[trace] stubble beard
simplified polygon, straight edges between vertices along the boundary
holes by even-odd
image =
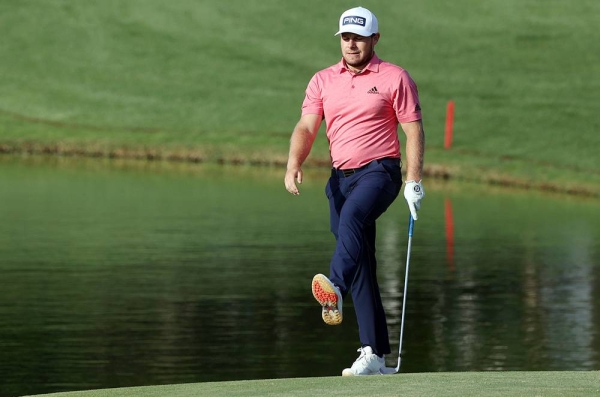
[[[366,57],[362,57],[358,60],[356,61],[349,61],[345,56],[344,59],[347,65],[355,69],[361,70],[365,67],[366,67],[372,58],[374,53],[372,47]]]

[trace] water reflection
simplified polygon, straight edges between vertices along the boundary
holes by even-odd
[[[357,338],[352,305],[349,301],[344,321],[352,326],[330,327],[323,325],[308,288],[314,273],[326,271],[333,246],[323,188],[327,171],[309,170],[300,198],[288,195],[283,188],[281,170],[197,165],[32,158],[28,160],[0,157],[0,174],[5,186],[0,191],[0,354],[1,396],[93,388],[244,379],[338,375],[355,357]],[[600,317],[598,280],[600,207],[595,201],[430,181],[422,215],[415,226],[408,296],[402,372],[495,370],[600,370]],[[407,236],[407,208],[399,200],[378,223],[379,272],[393,350],[398,343]]]

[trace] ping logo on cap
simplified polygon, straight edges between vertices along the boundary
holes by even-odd
[[[348,16],[343,18],[342,24],[343,26],[348,25],[359,25],[365,27],[366,23],[366,19],[362,17],[358,16]]]

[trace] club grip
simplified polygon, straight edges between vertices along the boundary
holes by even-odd
[[[414,220],[412,216],[409,211],[409,221],[408,232],[408,236],[411,237],[413,236]]]

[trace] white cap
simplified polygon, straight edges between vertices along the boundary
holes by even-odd
[[[339,22],[339,31],[334,35],[338,35],[342,33],[354,33],[361,36],[368,37],[379,32],[378,27],[378,21],[375,15],[367,9],[362,7],[357,7],[345,11],[341,16]]]

